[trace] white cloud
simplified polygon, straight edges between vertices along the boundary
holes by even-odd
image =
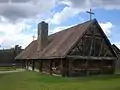
[[[68,5],[74,8],[80,8],[78,9],[85,8],[91,8],[89,7],[98,8],[112,9],[120,9],[120,0],[57,0],[61,3],[63,3]]]
[[[10,48],[16,46],[14,45],[19,45],[23,47],[21,48],[25,48],[32,40],[32,35],[28,35],[21,33],[20,32],[17,36],[17,34],[13,34],[12,36],[9,35],[5,37],[2,37],[1,48]]]
[[[73,25],[69,26],[59,26],[55,28],[54,29],[49,31],[49,34],[53,34],[60,31],[64,30],[73,26]]]
[[[57,2],[57,4],[66,4],[66,7],[64,8],[63,9],[61,12],[56,12],[51,19],[48,20],[53,24],[60,24],[65,21],[69,19],[71,17],[81,12],[85,12],[91,8],[92,7],[94,9],[98,8],[111,9],[120,9],[120,0],[56,0]]]
[[[79,13],[79,10],[69,7],[65,7],[61,12],[58,12],[54,14],[51,20],[51,23],[54,24],[58,24],[62,23],[62,22],[67,20],[69,18]]]
[[[0,0],[0,45],[4,48],[11,48],[9,47],[16,45],[14,44],[19,44],[25,47],[32,41],[32,36],[37,33],[32,33],[26,34],[22,31],[25,30],[30,30],[33,22],[36,23],[40,21],[40,17],[36,17],[39,16],[43,13],[46,12],[52,8],[53,8],[55,3],[60,4],[60,3],[68,5],[60,12],[53,14],[53,17],[49,18],[48,21],[54,24],[59,24],[71,17],[79,13],[80,12],[84,12],[90,8],[91,6],[94,8],[100,8],[102,7],[108,9],[115,9],[113,8],[119,9],[120,7],[120,1],[118,0],[111,1],[107,0],[100,0],[102,1],[94,0],[50,0],[52,1],[46,0]],[[114,25],[110,22],[105,22],[107,23],[101,23],[101,25],[106,34],[109,36],[111,35],[111,29],[113,26]],[[70,26],[60,26],[49,32],[52,33],[53,33],[69,27]],[[36,31],[36,29],[35,28],[31,28],[34,29],[31,31]],[[10,1],[12,2],[9,2]]]
[[[52,1],[46,0],[0,0],[0,44],[1,48],[10,48],[17,44],[21,45],[23,48],[27,46],[33,39],[33,35],[37,36],[36,35],[36,31],[35,29],[36,27],[32,25],[35,24],[36,24],[41,21],[41,15],[42,15],[53,8],[55,3],[55,0],[50,0]]]
[[[106,22],[104,23],[100,23],[100,25],[107,36],[110,37],[111,35],[111,29],[115,26],[110,22]]]
[[[36,17],[37,15],[45,12],[46,11],[51,10],[49,9],[53,8],[54,4],[55,4],[54,0],[48,1],[50,0],[7,0],[3,1],[3,0],[2,1],[0,0],[0,16],[2,16],[13,22],[21,19],[28,18]]]
[[[36,34],[36,32],[32,30],[30,30],[32,25],[31,25],[29,20],[24,20],[20,22],[14,23],[9,23],[8,21],[4,20],[4,19],[3,17],[4,22],[0,23],[0,44],[1,48],[8,48],[12,47],[17,44],[22,45],[23,48],[27,46],[32,40],[32,36]],[[28,30],[35,32],[33,33],[27,33],[29,34],[24,33]]]

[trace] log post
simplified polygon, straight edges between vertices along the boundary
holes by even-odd
[[[100,48],[98,56],[100,56],[102,52],[103,45],[104,39],[102,39]]]
[[[32,60],[32,69],[34,72],[35,64],[35,60]]]
[[[69,60],[69,76],[71,76],[72,72],[71,73],[72,69],[72,60]]]
[[[92,51],[94,48],[93,49],[94,39],[94,34],[93,37],[90,39],[92,39],[91,42],[89,54],[90,57],[92,53]]]
[[[115,69],[115,60],[112,60],[112,72],[114,75]]]
[[[86,75],[89,76],[89,61],[90,60],[86,59]]]
[[[63,59],[62,58],[60,59],[61,65],[61,74],[64,78],[65,76],[65,71],[63,65]]]
[[[52,60],[50,60],[49,71],[50,75],[52,75]]]
[[[103,60],[101,60],[100,67],[100,74],[103,74]]]
[[[26,68],[28,71],[28,60],[26,60]]]
[[[42,60],[40,60],[39,63],[39,72],[42,72]]]

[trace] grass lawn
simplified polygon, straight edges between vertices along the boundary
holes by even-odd
[[[0,71],[8,71],[15,70],[15,68],[13,67],[0,67]]]
[[[0,90],[120,90],[120,76],[119,74],[113,75],[96,76],[84,77],[78,77],[74,78],[72,77],[68,78],[64,77],[53,76],[39,73],[30,71],[31,72],[27,71],[24,71],[26,72],[21,72],[5,74],[0,74]]]

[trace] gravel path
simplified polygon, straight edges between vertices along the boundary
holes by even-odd
[[[0,71],[0,74],[8,73],[21,72],[26,70],[24,69],[15,69],[17,70],[7,71]]]

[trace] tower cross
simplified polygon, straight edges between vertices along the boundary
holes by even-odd
[[[91,8],[90,7],[90,11],[86,11],[89,15],[90,13],[90,21],[92,19],[92,15],[96,14],[94,12],[93,13]]]

